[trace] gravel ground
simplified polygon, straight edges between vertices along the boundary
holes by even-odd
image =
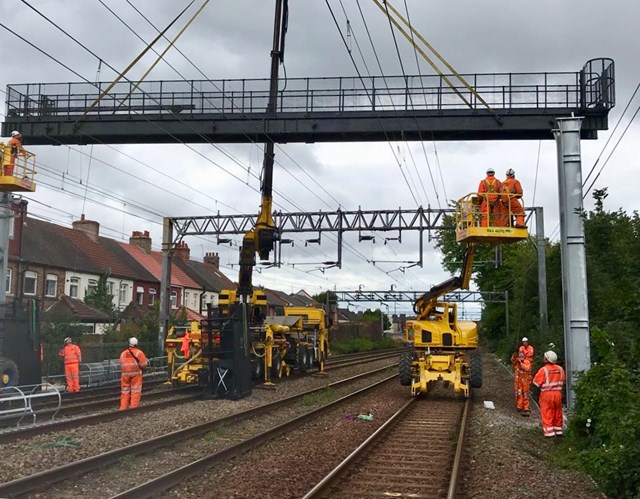
[[[239,401],[220,400],[198,401],[182,403],[178,406],[141,414],[131,411],[130,415],[114,421],[95,426],[86,426],[60,432],[36,436],[11,443],[0,445],[0,453],[3,457],[3,465],[0,469],[0,482],[5,482],[59,466],[180,429],[234,413],[315,388],[325,386],[332,382],[357,374],[390,365],[397,361],[386,359],[356,366],[341,368],[329,372],[324,376],[308,376],[286,380],[279,384],[275,390],[254,389],[251,396]],[[51,447],[41,447],[45,445],[63,441],[66,438],[76,439],[80,444],[76,447],[55,446]],[[143,394],[142,405],[146,401]]]
[[[512,376],[492,355],[485,355],[483,365],[484,371],[483,388],[475,391],[466,438],[463,472],[459,485],[459,496],[466,498],[538,498],[587,499],[604,497],[587,475],[574,471],[561,469],[551,466],[544,457],[554,450],[559,442],[555,439],[544,439],[541,428],[539,410],[535,404],[531,404],[531,418],[525,418],[516,412]],[[485,399],[495,403],[495,410],[483,408]]]

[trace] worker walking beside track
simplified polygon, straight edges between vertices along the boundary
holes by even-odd
[[[524,351],[519,351],[518,353],[514,353],[511,358],[511,361],[514,367],[514,386],[517,411],[521,413],[522,416],[530,416],[530,386],[532,379],[532,365],[530,360],[525,355]]]
[[[500,195],[502,191],[502,184],[495,176],[495,170],[489,167],[486,172],[487,177],[480,182],[478,189],[478,193],[481,198],[481,227],[490,227],[499,226],[500,222],[503,217]]]
[[[534,348],[533,346],[529,344],[529,341],[527,337],[523,337],[521,341],[522,341],[522,345],[519,347],[518,352],[522,352],[526,355],[525,356],[529,361],[533,362],[534,352]]]
[[[515,171],[510,167],[506,172],[507,179],[502,183],[503,201],[506,219],[505,220],[507,226],[511,226],[512,221],[511,216],[515,217],[515,223],[512,227],[519,228],[526,228],[524,214],[524,210],[520,200],[523,194],[523,190],[520,182],[515,177]]]
[[[121,387],[120,410],[125,410],[129,408],[135,408],[139,406],[141,397],[143,377],[143,369],[147,367],[148,360],[143,351],[138,348],[138,341],[135,337],[129,338],[129,346],[120,354],[119,361],[121,368]]]
[[[73,344],[72,338],[68,337],[64,339],[64,346],[59,352],[59,356],[63,357],[66,382],[66,392],[78,392],[80,389],[79,383],[80,377],[80,371],[79,366],[82,359],[81,351],[78,345]]]
[[[540,388],[540,394],[539,401],[543,433],[545,437],[563,436],[562,392],[566,377],[564,369],[557,364],[557,356],[555,352],[551,351],[547,351],[544,355],[544,360],[545,364],[538,370],[532,382]]]

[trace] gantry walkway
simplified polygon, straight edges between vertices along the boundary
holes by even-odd
[[[581,138],[597,138],[597,131],[607,129],[607,114],[615,104],[614,64],[611,59],[593,59],[578,72],[468,74],[463,76],[488,105],[490,110],[469,90],[461,84],[453,89],[439,76],[292,78],[281,80],[277,108],[273,115],[266,112],[269,88],[269,79],[206,80],[130,82],[119,82],[95,105],[96,100],[110,83],[52,83],[14,84],[7,87],[6,119],[2,126],[2,135],[7,136],[14,129],[20,129],[28,144],[149,143],[243,143],[273,141],[279,143],[294,142],[427,140],[551,139],[556,118],[577,115],[584,116]]]

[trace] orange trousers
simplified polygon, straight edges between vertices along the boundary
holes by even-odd
[[[80,389],[79,383],[80,377],[79,363],[69,363],[64,366],[66,381],[66,392],[78,392]]]
[[[499,201],[489,207],[488,201],[483,201],[480,206],[481,214],[481,227],[507,227],[506,210]]]
[[[544,437],[550,437],[563,434],[562,392],[558,390],[549,390],[540,393],[539,403],[541,412],[541,420]]]
[[[129,408],[135,408],[139,406],[141,398],[143,376],[141,372],[137,373],[121,373],[121,387],[120,410],[125,410]]]
[[[514,385],[516,404],[517,410],[529,412],[530,408],[530,391],[531,377],[529,376],[528,378],[520,377],[516,374],[516,376],[514,379]]]
[[[511,215],[515,217],[515,226],[524,226],[525,224],[524,210],[521,204],[517,198],[511,197],[508,204],[504,209],[509,210]],[[508,222],[511,226],[510,220]]]
[[[12,176],[14,171],[14,164],[13,162],[11,163],[3,163],[2,168],[2,174],[5,176]]]

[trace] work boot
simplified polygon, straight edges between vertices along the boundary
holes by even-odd
[[[530,416],[530,412],[528,411],[522,411],[521,414],[521,416],[528,417]]]

